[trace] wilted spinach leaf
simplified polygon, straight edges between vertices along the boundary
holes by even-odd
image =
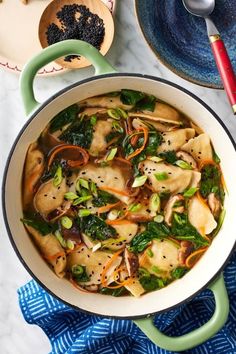
[[[111,226],[106,224],[106,222],[100,218],[95,215],[89,215],[89,216],[81,218],[80,217],[79,223],[81,232],[85,233],[86,235],[90,237],[94,240],[102,240],[102,241],[107,239],[116,237],[117,233],[115,229]]]
[[[50,133],[54,133],[56,131],[60,129],[64,126],[74,121],[76,118],[79,111],[79,108],[77,104],[71,105],[73,106],[68,107],[59,113],[51,120],[49,129]]]
[[[59,136],[59,139],[68,143],[82,147],[88,149],[90,146],[92,141],[93,135],[93,126],[90,120],[85,118],[84,119],[76,120]]]
[[[127,105],[132,105],[134,110],[141,111],[143,110],[154,111],[156,102],[156,97],[152,95],[148,95],[142,92],[133,90],[123,89],[121,92],[120,98],[121,102]]]
[[[203,237],[201,235],[193,225],[189,222],[187,214],[183,213],[184,214],[179,214],[175,213],[173,218],[172,221],[171,233],[176,239],[180,240],[184,240],[193,242],[196,246],[197,247],[205,246],[209,245],[209,242]]]
[[[99,190],[97,192],[97,197],[94,197],[92,201],[92,203],[95,207],[99,207],[104,206],[107,204],[112,204],[117,202],[119,200],[111,194],[105,191]]]
[[[27,225],[30,226],[36,230],[43,236],[44,236],[54,231],[54,229],[53,225],[48,223],[44,220],[38,215],[37,216],[33,215],[25,215],[24,218],[21,219],[22,223]]]
[[[151,276],[142,276],[139,280],[143,288],[147,291],[153,291],[164,287],[167,283],[164,279],[160,278],[157,277],[151,274],[149,275]]]
[[[173,150],[167,150],[169,151],[165,151],[159,154],[159,156],[167,161],[168,163],[173,164],[178,160],[177,155],[176,157],[176,152]]]
[[[170,230],[168,226],[164,223],[149,222],[147,225],[146,230],[141,233],[136,235],[132,240],[130,246],[131,244],[131,249],[134,253],[138,253],[143,251],[153,239],[161,239],[166,237],[170,235]]]
[[[223,201],[224,197],[224,191],[221,182],[221,172],[217,166],[210,164],[204,166],[201,170],[200,192],[205,199],[206,198],[207,198],[210,193],[213,192]]]

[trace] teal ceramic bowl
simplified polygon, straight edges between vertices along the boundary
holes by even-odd
[[[222,85],[209,43],[204,19],[189,14],[184,7],[181,0],[167,0],[169,1],[151,0],[146,1],[140,0],[136,0],[136,11],[138,20],[145,39],[159,60],[171,70],[181,77],[196,84],[207,87],[218,89],[223,89]],[[215,9],[211,17],[219,30],[226,47],[236,73],[236,0],[217,0]]]

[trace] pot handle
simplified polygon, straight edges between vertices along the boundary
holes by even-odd
[[[154,326],[153,321],[153,317],[146,319],[133,320],[134,322],[151,341],[158,346],[164,349],[177,352],[187,350],[201,344],[217,333],[221,329],[225,323],[227,319],[229,311],[229,303],[228,296],[223,277],[222,273],[219,278],[211,284],[208,288],[213,292],[215,300],[215,311],[213,315],[209,321],[205,324],[199,328],[191,332],[181,336],[177,337],[170,337],[166,335],[161,332]]]
[[[39,104],[35,98],[33,88],[33,82],[36,75],[39,69],[40,69],[49,63],[63,56],[74,54],[82,55],[91,62],[95,69],[95,75],[97,75],[109,73],[116,72],[116,71],[107,61],[100,52],[91,45],[83,41],[79,40],[67,40],[65,41],[59,42],[44,49],[37,55],[32,58],[25,66],[21,74],[20,79],[20,89],[26,114],[28,114],[37,108]]]

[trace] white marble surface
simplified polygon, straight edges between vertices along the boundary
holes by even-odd
[[[235,139],[236,137],[236,119],[231,112],[224,92],[199,87],[180,78],[163,66],[156,58],[146,43],[138,26],[135,14],[133,0],[118,1],[116,15],[116,35],[111,49],[107,57],[114,67],[123,72],[133,72],[149,74],[170,80],[188,89],[204,100],[222,118]],[[17,258],[9,242],[1,214],[0,227],[0,348],[1,354],[44,354],[50,352],[50,345],[45,335],[38,327],[28,325],[24,320],[18,306],[17,289],[28,281],[30,277]],[[0,162],[1,180],[4,166],[10,148],[18,132],[26,119],[19,91],[19,78],[16,74],[0,69]],[[92,69],[84,69],[76,72],[69,72],[61,76],[42,78],[37,78],[35,82],[36,97],[41,101],[73,82],[92,75]]]

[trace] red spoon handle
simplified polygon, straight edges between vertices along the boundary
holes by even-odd
[[[216,34],[218,35],[213,35],[209,37],[210,39],[212,50],[214,55],[218,70],[220,74],[225,90],[227,94],[234,113],[235,115],[236,113],[236,77],[226,49],[224,43],[221,38],[220,35]]]

